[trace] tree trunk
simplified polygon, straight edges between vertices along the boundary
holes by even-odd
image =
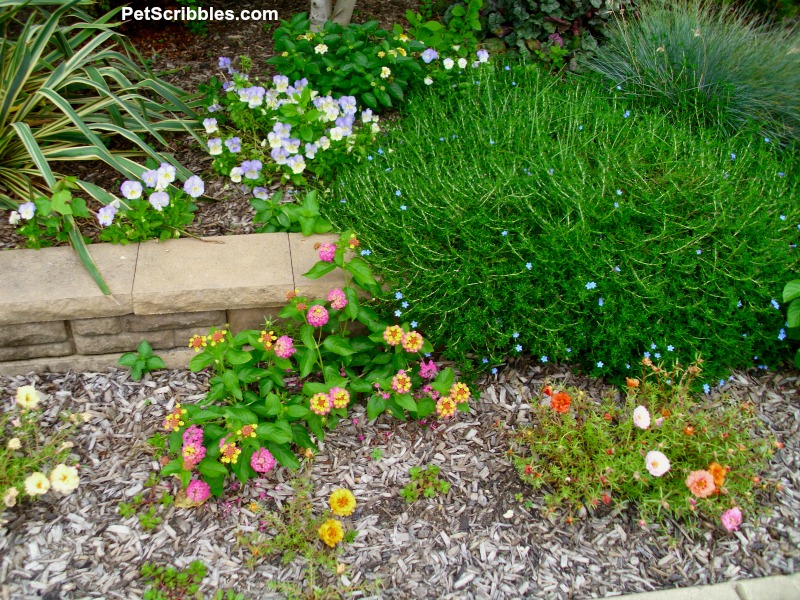
[[[331,20],[343,26],[346,26],[350,24],[354,7],[356,0],[337,0],[332,15]]]
[[[321,30],[325,22],[330,19],[332,8],[332,0],[311,0],[310,12],[311,30],[313,31],[317,31]]]

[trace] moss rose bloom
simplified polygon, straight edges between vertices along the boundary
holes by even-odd
[[[30,496],[36,496],[45,494],[50,488],[50,481],[42,472],[35,472],[25,479],[24,484],[25,492]]]
[[[344,533],[343,528],[340,522],[334,519],[329,519],[322,524],[318,531],[318,534],[321,540],[330,547],[333,548],[337,543],[342,541],[344,537]]]
[[[646,468],[650,474],[656,477],[660,477],[670,470],[670,461],[664,454],[659,451],[649,451],[646,456]]]
[[[551,396],[551,406],[555,412],[563,414],[567,413],[570,407],[571,401],[571,397],[565,392],[561,391]]]
[[[338,516],[348,516],[352,515],[356,507],[356,500],[351,491],[343,488],[339,488],[332,493],[329,499],[329,504],[332,512]]]
[[[730,532],[738,529],[742,522],[742,515],[741,511],[738,507],[734,507],[722,514],[721,519],[722,525]]]
[[[726,468],[716,462],[712,462],[708,467],[708,471],[712,476],[714,480],[714,483],[717,488],[721,488],[724,484],[727,472]]]
[[[41,399],[41,395],[33,386],[25,385],[27,386],[22,386],[17,389],[15,398],[17,403],[24,409],[29,410],[35,409]]]
[[[329,316],[327,310],[322,305],[314,305],[308,310],[307,317],[308,323],[315,327],[319,327],[323,326],[328,322]]]
[[[686,480],[686,485],[693,495],[699,498],[705,498],[713,494],[715,487],[713,475],[705,470],[698,470],[690,473]]]
[[[51,471],[50,480],[52,489],[63,494],[68,494],[75,490],[79,485],[79,478],[77,468],[68,466],[63,464],[59,464]]]

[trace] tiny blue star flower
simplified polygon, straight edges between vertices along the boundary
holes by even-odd
[[[516,339],[518,338],[520,334],[518,332],[514,332],[512,335],[513,338]]]
[[[583,126],[581,125],[579,125],[578,130],[581,131],[583,130]]]
[[[766,137],[764,139],[765,143],[769,143],[771,142],[770,138]]]
[[[628,369],[628,371],[631,367],[632,366],[628,363],[626,363],[626,369]]]
[[[413,328],[415,328],[419,325],[418,324],[416,321],[411,321],[410,325],[412,329]]]
[[[377,152],[379,155],[383,155],[384,154],[384,150],[383,152],[382,148],[379,148],[377,151]]]
[[[493,145],[495,144],[494,140],[492,140],[490,139],[489,143],[491,144],[489,145]]]
[[[619,203],[617,202],[615,202],[614,205],[615,208],[619,208]]]
[[[540,359],[542,363],[547,363],[548,361],[548,357],[546,356],[542,356]]]
[[[525,266],[527,270],[532,270],[532,264],[531,262],[527,262]]]
[[[515,347],[515,349],[518,353],[522,351],[522,349],[523,349],[521,345],[517,344]]]
[[[397,310],[395,310],[394,313],[395,317],[400,317],[402,313],[401,312],[399,309]]]
[[[657,352],[653,354],[656,359],[660,359],[661,358],[661,354],[659,352]]]
[[[585,286],[587,290],[595,289],[597,286],[596,282],[592,281],[591,281],[587,283],[586,284]]]
[[[432,357],[431,356],[431,353],[425,353],[425,357],[428,358]]]
[[[617,85],[616,88],[617,90],[621,91],[622,89],[621,85]]]
[[[644,353],[644,357],[646,358],[650,358],[651,355],[649,351],[645,351]]]
[[[743,333],[742,336],[743,338],[747,338],[747,334],[745,333]]]
[[[444,137],[440,137],[439,140],[440,141],[444,141]]]
[[[601,308],[604,304],[604,299],[602,298],[601,297],[598,301],[599,306],[601,306]]]
[[[510,66],[507,65],[503,68],[507,71],[511,70],[510,69]]]
[[[729,178],[729,174],[728,173],[724,173],[724,178],[727,178],[725,179]]]
[[[778,339],[781,341],[782,341],[787,337],[784,329],[782,328],[779,333],[778,335]]]
[[[673,352],[674,350],[674,346],[672,345],[668,345],[667,347],[667,351],[669,352]]]
[[[484,364],[488,364],[489,361],[488,358],[482,358],[482,363]]]
[[[672,381],[671,379],[667,379],[666,381],[667,385],[672,385]]]
[[[704,384],[703,386],[703,390],[706,395],[710,394],[710,388],[709,384]]]
[[[506,236],[508,235],[508,231],[507,230],[503,230],[501,233],[501,235],[505,237]]]
[[[395,298],[396,300],[400,300],[404,297],[402,293],[398,291],[398,292],[395,293]]]
[[[601,368],[601,370],[604,366],[604,363],[601,361],[599,361],[595,364],[597,364],[597,368]]]
[[[360,252],[360,254],[363,256],[367,256],[371,255],[371,251],[369,249],[365,249]]]
[[[651,343],[650,349],[655,350],[657,347],[658,346],[654,343]]]
[[[457,137],[457,135],[456,134],[452,134],[451,138],[454,139],[458,138]]]
[[[572,349],[571,351],[571,348],[567,347],[569,348],[566,349],[567,353],[571,353]]]
[[[497,368],[492,368],[491,371],[492,374],[497,374],[498,371]]]
[[[554,173],[554,169],[552,168],[551,167],[548,171],[550,175],[553,175]]]
[[[615,266],[614,269],[614,271],[619,273],[620,271],[621,273],[621,270],[619,266]]]
[[[697,249],[696,252],[697,255],[701,255],[702,253],[702,249]]]
[[[786,215],[781,215],[779,216],[780,220],[785,221],[786,221]]]
[[[403,301],[401,305],[403,309],[404,308],[408,308],[409,304],[407,301]]]
[[[616,192],[617,195],[621,196],[623,193],[621,189],[618,189]]]
[[[777,301],[773,298],[772,300],[771,298],[771,304],[777,311],[780,307]]]
[[[631,111],[627,110],[623,113],[623,117],[626,118],[628,118],[630,116],[630,112]]]
[[[758,368],[760,370],[767,370],[768,368],[768,366],[764,365],[759,365]]]
[[[342,199],[341,201],[340,199],[340,203],[346,203],[346,199]]]
[[[399,197],[400,195],[401,197],[402,192],[400,190],[396,190],[395,192],[395,196]]]
[[[385,170],[385,172],[390,172],[391,170],[392,169],[387,167]]]
[[[407,206],[405,205],[401,205],[400,208],[400,210],[405,211],[407,210]]]
[[[740,299],[737,303],[737,307],[740,308],[744,305],[742,303]]]
[[[512,81],[512,84],[510,85],[515,86],[517,85],[516,82]]]
[[[725,385],[725,381],[726,380],[722,379],[718,381],[718,383],[719,387],[723,387]]]
[[[730,158],[732,161],[736,159],[736,154],[734,153],[730,153]]]
[[[778,172],[778,176],[781,178],[785,177],[785,173],[783,172]]]
[[[368,155],[367,158],[368,161],[373,161],[373,157],[370,155]]]

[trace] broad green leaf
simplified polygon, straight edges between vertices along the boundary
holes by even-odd
[[[196,466],[199,472],[206,477],[225,477],[228,472],[227,468],[215,460],[205,458]]]
[[[265,445],[270,452],[281,465],[290,469],[297,469],[301,467],[300,462],[294,453],[285,445],[281,445],[271,442],[267,442]]]
[[[787,283],[783,291],[783,302],[787,303],[797,298],[800,298],[800,280],[794,280]]]
[[[323,261],[319,261],[307,272],[301,276],[311,279],[317,279],[331,272],[337,268],[336,264],[332,262],[328,263]]]
[[[417,414],[420,419],[424,418],[428,416],[434,412],[436,408],[436,403],[432,398],[428,397],[424,397],[419,399],[417,403]]]
[[[367,405],[367,415],[370,420],[374,419],[385,411],[386,407],[386,400],[384,400],[382,396],[374,395],[369,398]]]
[[[188,367],[193,372],[197,372],[205,368],[214,363],[215,360],[213,355],[208,352],[202,352],[197,354],[190,359]]]
[[[241,406],[229,406],[224,409],[226,417],[230,419],[236,419],[240,421],[244,424],[253,424],[258,423],[259,419],[253,412],[246,408]]]
[[[787,311],[787,317],[788,327],[793,328],[800,327],[800,299],[794,299],[789,305]]]
[[[300,329],[300,336],[301,340],[306,347],[313,353],[318,347],[316,340],[314,336],[314,327],[309,324],[304,324]]]
[[[133,367],[138,359],[138,354],[134,353],[125,353],[119,358],[118,364],[129,367]]]
[[[228,362],[233,365],[239,365],[244,364],[252,360],[252,355],[248,352],[237,350],[233,348],[229,348],[226,353],[225,357]]]
[[[235,372],[228,370],[223,373],[222,380],[226,390],[238,400],[242,400],[243,397],[238,378]]]
[[[413,399],[410,394],[394,394],[393,398],[399,406],[406,409],[410,411],[417,411],[417,404]]]
[[[289,443],[292,439],[292,433],[290,425],[285,420],[281,420],[274,423],[264,423],[258,426],[256,433],[258,438],[271,441],[277,444]]]
[[[137,348],[138,353],[141,357],[146,358],[153,356],[153,350],[151,346],[147,340],[142,340],[139,344]]]
[[[299,419],[300,418],[305,418],[310,411],[306,408],[300,405],[295,404],[287,407],[287,411],[286,413],[288,417]]]
[[[355,351],[346,339],[338,335],[331,335],[324,339],[323,346],[332,352],[338,355],[343,356],[353,355]]]

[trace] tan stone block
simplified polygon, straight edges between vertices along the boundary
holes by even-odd
[[[132,292],[138,249],[138,245],[92,244],[88,250],[113,294],[109,296],[104,295],[89,274],[72,248],[68,247],[47,248],[39,250],[11,250],[0,252],[0,272],[2,279],[0,290],[0,324],[30,323],[32,315],[39,321],[71,320],[79,318],[112,316],[133,312]]]
[[[306,237],[299,233],[289,233],[289,237],[295,286],[301,296],[305,296],[324,299],[332,288],[343,286],[345,282],[342,270],[338,269],[316,280],[306,278],[302,275],[309,271],[319,259],[318,252],[314,248],[315,244],[329,242],[334,243],[339,239],[338,235],[329,234]]]
[[[800,599],[800,580],[795,576],[790,577],[784,576],[771,576],[740,581],[736,583],[736,589],[741,600],[760,600],[764,599],[775,600],[796,600]]]
[[[122,326],[120,318],[116,317],[104,317],[92,319],[80,319],[71,321],[71,327],[73,334],[86,335],[101,335],[114,334],[122,332]]]
[[[232,309],[227,311],[228,315],[228,322],[233,333],[236,334],[243,330],[252,329],[261,330],[267,319],[274,321],[278,316],[283,307],[281,306],[273,306],[245,309]]]
[[[133,294],[136,315],[256,307],[285,301],[285,293],[293,288],[293,278],[290,260],[288,237],[285,233],[258,234],[206,238],[202,240],[187,238],[159,242],[153,241],[140,244]]]
[[[67,356],[55,358],[38,358],[6,362],[0,362],[0,376],[7,376],[26,375],[30,373],[55,372],[101,372],[113,367],[124,369],[117,364],[121,353],[111,353],[113,354],[89,355],[80,355],[74,354]],[[186,348],[162,350],[156,354],[163,359],[168,369],[186,369],[190,359],[195,354],[193,350]]]
[[[40,344],[7,348],[0,348],[0,361],[13,361],[44,357],[52,357],[69,355],[74,352],[72,343],[68,341],[63,342]]]
[[[160,349],[176,347],[173,330],[154,332],[124,332],[112,335],[85,336],[77,334],[73,335],[76,353],[87,355],[117,352],[134,352],[141,341],[146,339],[154,349]]]
[[[12,347],[61,342],[67,341],[69,337],[64,321],[51,321],[49,322],[41,322],[25,323],[10,325],[0,325],[0,347]]]
[[[123,331],[131,332],[136,331],[142,332],[166,329],[193,328],[207,328],[212,325],[221,327],[226,321],[226,314],[224,310],[191,312],[150,315],[127,315],[121,318]]]

